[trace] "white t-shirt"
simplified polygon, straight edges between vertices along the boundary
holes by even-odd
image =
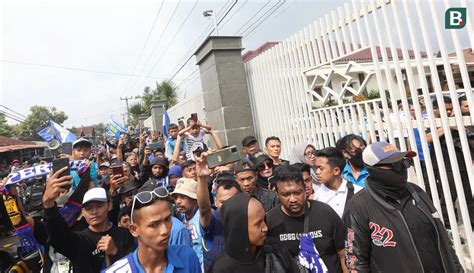
[[[203,143],[204,135],[205,137],[206,133],[203,129],[200,129],[200,131],[197,137],[195,137],[188,133],[186,134],[186,138],[184,139],[186,146],[186,155],[188,159],[192,159],[192,148],[194,144],[194,143],[199,142]]]
[[[332,207],[335,212],[342,218],[348,193],[347,182],[344,178],[337,192],[327,187],[322,183],[321,186],[314,194],[313,199],[327,204]],[[354,194],[363,189],[362,187],[357,185],[353,184],[354,188]]]

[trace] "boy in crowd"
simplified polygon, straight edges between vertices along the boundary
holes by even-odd
[[[177,134],[181,135],[185,134],[186,136],[183,141],[185,142],[186,146],[186,154],[188,159],[192,159],[192,153],[191,149],[196,142],[200,142],[204,145],[204,136],[212,130],[212,127],[205,125],[202,124],[198,121],[194,120],[190,117],[187,121],[188,127],[178,132],[180,133]]]
[[[289,165],[289,161],[280,158],[281,152],[281,142],[279,138],[275,136],[271,136],[266,139],[265,144],[265,148],[268,155],[273,161],[274,166],[285,165]]]
[[[246,136],[242,141],[242,150],[244,151],[245,155],[245,159],[249,159],[253,156],[258,152],[260,151],[259,143],[258,143],[257,139],[253,136]]]
[[[367,145],[366,141],[362,138],[354,134],[349,134],[338,140],[336,144],[336,148],[342,153],[347,162],[342,172],[342,177],[348,181],[353,183],[354,185],[358,185],[365,188],[365,182],[368,176],[367,170],[364,166],[364,163],[362,159],[362,153]]]
[[[85,160],[87,168],[90,166],[91,182],[91,187],[98,187],[97,171],[96,164],[92,163],[88,160],[91,154],[92,142],[84,138],[79,138],[73,142],[72,147],[72,153],[71,160]],[[79,175],[78,175],[77,171],[71,171],[70,173],[72,177],[72,181],[73,183],[71,187],[73,190],[76,188],[80,181]]]
[[[173,123],[171,123],[168,128],[168,136],[169,136],[166,142],[165,149],[165,154],[166,158],[170,161],[172,160],[173,153],[175,149],[175,147],[177,143],[177,138],[179,130],[177,125]],[[181,151],[185,150],[185,144],[182,140],[179,143],[179,151]]]
[[[316,155],[316,175],[318,180],[321,184],[321,187],[314,193],[314,200],[317,200],[327,204],[332,207],[335,212],[342,218],[347,202],[352,198],[354,194],[363,189],[362,187],[355,185],[341,177],[341,173],[346,163],[344,158],[337,148],[329,147],[318,151]]]

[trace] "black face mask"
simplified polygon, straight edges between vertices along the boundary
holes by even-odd
[[[391,199],[398,200],[401,198],[406,187],[407,181],[408,176],[407,167],[402,165],[402,167],[397,166],[396,170],[380,169],[382,168],[366,166],[369,174],[368,181],[370,188],[374,190],[378,194],[384,197],[390,197]]]
[[[355,150],[355,154],[354,155],[350,154],[351,158],[350,157],[349,161],[353,167],[360,168],[364,167],[364,164],[362,156],[363,150],[359,148]]]

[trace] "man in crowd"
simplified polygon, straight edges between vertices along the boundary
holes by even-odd
[[[261,151],[260,150],[259,144],[257,140],[254,136],[246,136],[242,141],[242,148],[245,154],[245,158],[248,159],[252,156],[254,156],[257,152]]]
[[[289,161],[280,158],[281,150],[281,142],[279,138],[275,136],[271,136],[266,139],[265,144],[265,148],[268,155],[273,161],[274,166],[284,165],[288,165]]]
[[[172,223],[172,214],[167,201],[167,191],[162,187],[155,189],[164,189],[166,192],[166,196],[159,193],[146,191],[139,193],[134,200],[134,208],[131,213],[132,218],[132,222],[129,228],[130,232],[138,241],[138,248],[127,256],[115,263],[104,272],[109,273],[148,272],[200,273],[201,269],[198,258],[189,246],[183,245],[169,245]]]
[[[314,255],[310,258],[317,267],[326,268],[328,272],[347,272],[345,264],[344,248],[345,232],[344,226],[340,218],[329,205],[313,200],[307,200],[305,192],[303,179],[300,170],[293,166],[281,166],[275,170],[274,180],[277,194],[281,204],[268,212],[266,217],[268,228],[268,237],[278,240],[288,249],[293,257],[301,256],[300,248],[305,249],[304,245],[300,243],[301,234],[309,234],[312,243],[315,248],[318,255]],[[310,266],[305,263],[301,263],[302,266]]]
[[[463,272],[446,231],[432,202],[423,190],[414,184],[407,182],[407,168],[412,165],[411,157],[417,156],[415,152],[401,152],[393,145],[383,142],[374,142],[364,150],[363,157],[369,173],[366,189],[352,198],[344,215],[344,221],[347,227],[347,263],[350,270],[356,272],[446,272]]]
[[[244,192],[254,196],[258,198],[262,204],[266,212],[267,212],[278,204],[278,199],[275,193],[265,188],[258,187],[257,182],[257,174],[253,162],[247,159],[244,159],[236,163],[234,170],[234,172],[236,179],[242,190]]]
[[[296,163],[291,165],[294,166],[300,170],[304,183],[305,188],[305,193],[308,200],[313,200],[314,198],[314,194],[313,183],[311,175],[311,168],[308,164],[304,163]]]
[[[66,170],[66,167],[54,173],[48,180],[43,197],[43,203],[47,230],[51,246],[58,252],[64,255],[71,261],[74,271],[87,273],[100,271],[131,252],[134,248],[133,238],[126,229],[117,227],[113,225],[109,225],[108,218],[108,212],[112,206],[104,189],[102,188],[94,188],[87,191],[83,198],[82,207],[82,215],[88,224],[88,228],[78,232],[71,231],[64,220],[56,206],[55,201],[62,191],[63,193],[67,187],[71,185],[71,176],[60,176],[60,174]]]
[[[225,202],[239,192],[241,192],[240,186],[236,181],[229,178],[222,179],[216,178],[217,188],[215,202],[217,210],[212,210],[209,194],[207,181],[212,172],[208,167],[206,160],[208,153],[204,152],[200,157],[196,158],[197,162],[196,166],[197,172],[197,202],[200,214],[200,225],[204,232],[202,243],[203,250],[204,272],[209,272],[215,260],[222,252],[224,248],[224,227],[218,210]]]
[[[440,195],[440,203],[444,220],[446,227],[450,228],[451,225],[457,223],[450,223],[448,216],[446,198],[443,193],[441,181],[441,176],[440,171],[444,169],[446,172],[452,202],[455,202],[458,197],[455,182],[453,168],[455,167],[459,169],[463,189],[472,226],[474,227],[474,199],[472,195],[464,153],[469,153],[469,151],[464,151],[461,144],[461,137],[456,126],[452,126],[449,131],[451,135],[454,146],[454,150],[458,165],[454,166],[450,157],[448,147],[450,147],[446,138],[446,133],[442,127],[437,129],[436,133],[439,138],[441,152],[440,156],[444,162],[444,168],[438,164],[435,149],[435,145],[432,144],[433,140],[433,136],[430,132],[426,136],[428,142],[431,143],[430,148],[430,155],[438,186],[438,192]],[[451,97],[443,96],[447,117],[451,117],[454,115]],[[433,103],[433,110],[435,118],[441,118],[441,115],[439,107],[439,103],[436,99]]]
[[[362,153],[365,148],[367,144],[365,140],[359,136],[352,134],[350,134],[345,136],[338,140],[336,144],[336,148],[341,152],[347,161],[346,165],[342,171],[342,177],[355,185],[358,185],[365,188],[365,182],[368,176],[368,172],[364,166],[362,158]]]
[[[317,152],[316,157],[316,173],[318,181],[321,183],[321,187],[314,193],[314,200],[317,200],[327,204],[342,218],[347,203],[353,196],[353,195],[362,189],[362,187],[349,182],[341,176],[341,172],[346,164],[345,159],[339,151],[338,149],[331,147],[327,147]]]
[[[186,160],[185,162],[181,164],[182,174],[183,177],[186,178],[190,178],[196,180],[196,162],[193,160]]]
[[[149,165],[150,166],[144,165],[141,168],[143,169],[140,171],[146,175],[142,177],[148,177],[148,179],[145,183],[144,185],[152,184],[153,185],[157,187],[160,186],[166,186],[169,165],[166,159],[160,158],[154,158]]]
[[[175,200],[175,204],[177,209],[180,214],[180,220],[184,223],[188,230],[192,241],[192,245],[195,252],[199,259],[200,264],[203,265],[203,257],[201,239],[202,241],[202,230],[200,227],[200,213],[199,208],[197,202],[197,197],[196,193],[197,187],[197,182],[190,178],[180,178],[177,183],[176,187],[172,194]]]

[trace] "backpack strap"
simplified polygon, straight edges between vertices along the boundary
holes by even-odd
[[[347,193],[346,201],[346,205],[348,201],[353,197],[354,193],[355,189],[354,191],[354,186],[352,182],[347,181],[348,195]]]

